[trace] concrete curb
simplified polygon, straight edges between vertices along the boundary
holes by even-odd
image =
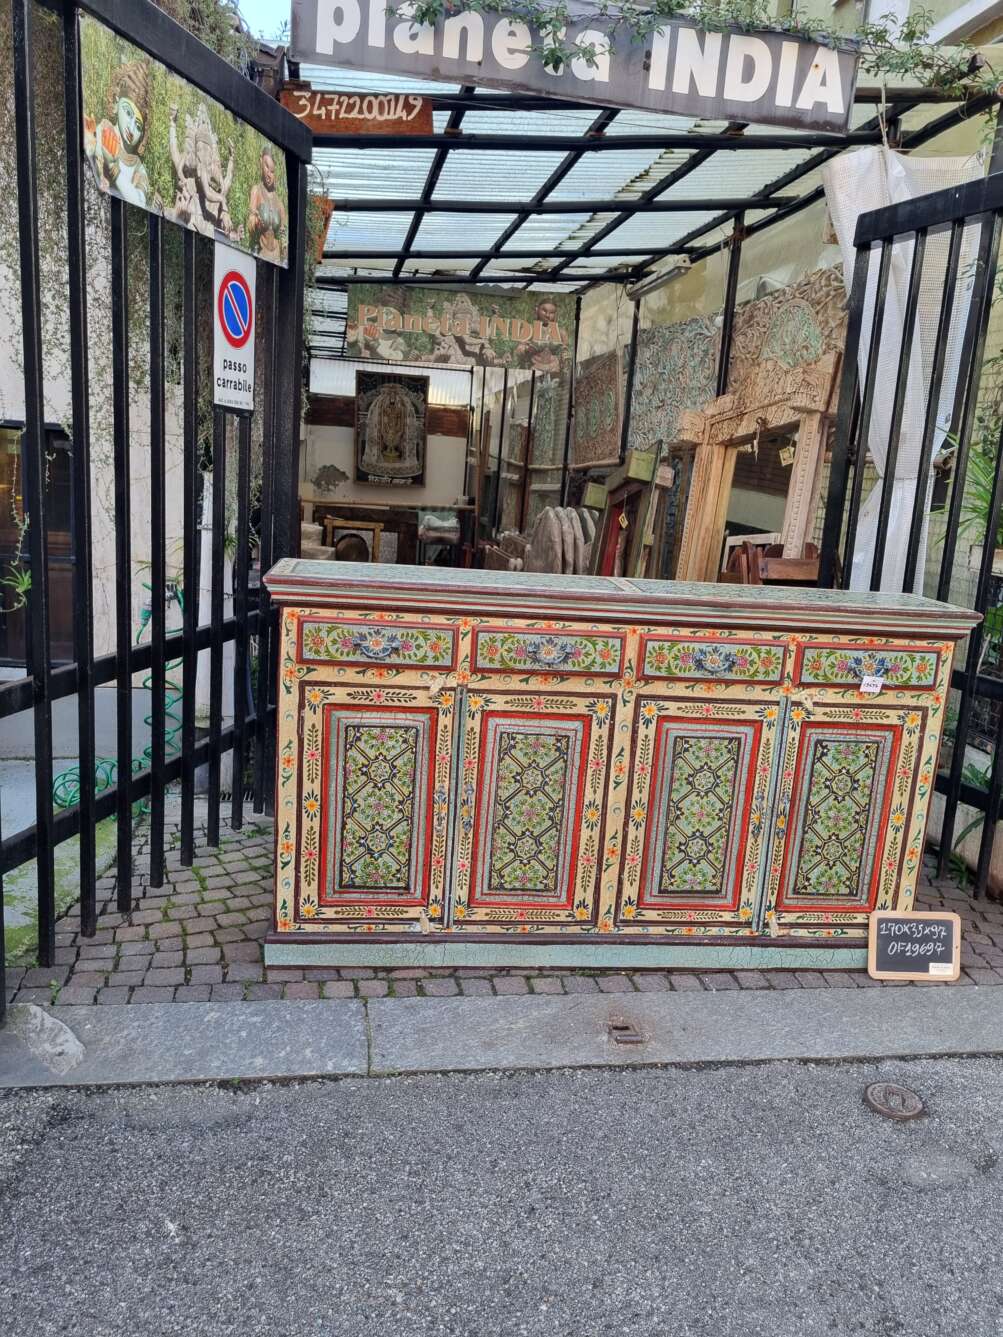
[[[58,1008],[58,1018],[83,1045],[83,1055],[71,1068],[58,1071],[24,1043],[21,1024],[0,1032],[0,1088],[113,1085],[238,1080],[276,1080],[467,1071],[747,1063],[784,1060],[813,1061],[1003,1054],[1003,989],[914,990],[764,992],[594,996],[354,1000]],[[611,1022],[625,1022],[640,1035],[640,1042],[621,1046],[610,1035]]]

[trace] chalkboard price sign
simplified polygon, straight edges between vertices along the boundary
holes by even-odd
[[[960,974],[961,921],[959,915],[949,912],[914,912],[906,913],[879,911],[871,915],[869,933],[868,972],[875,979],[904,979],[956,981]]]

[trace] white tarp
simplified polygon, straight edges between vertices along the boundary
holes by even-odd
[[[854,235],[858,217],[863,213],[973,180],[984,174],[978,156],[913,158],[876,145],[840,155],[822,168],[826,200],[843,258],[844,280],[849,293],[855,261]],[[928,238],[908,382],[903,408],[881,589],[899,592],[903,587],[906,548],[916,488],[929,382],[942,293],[949,234],[943,232]],[[913,244],[910,239],[894,246],[885,305],[873,406],[867,446],[880,479],[884,477],[908,283],[913,257]],[[969,226],[964,235],[934,445],[936,455],[950,422],[962,341],[972,284],[979,229]],[[876,486],[861,506],[850,583],[853,589],[869,589],[881,488]],[[858,362],[861,388],[865,382],[878,270],[878,252],[874,250],[869,273]],[[914,591],[922,593],[929,497],[933,471],[923,482],[928,495]]]

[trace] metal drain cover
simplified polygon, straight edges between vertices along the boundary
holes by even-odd
[[[864,1102],[874,1112],[887,1118],[898,1121],[907,1121],[918,1117],[925,1113],[925,1107],[920,1097],[910,1089],[890,1082],[880,1082],[868,1085],[864,1092]]]

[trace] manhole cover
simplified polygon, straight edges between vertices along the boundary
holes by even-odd
[[[893,1083],[881,1082],[868,1085],[864,1093],[864,1102],[872,1110],[882,1116],[899,1121],[906,1121],[921,1116],[925,1111],[925,1107],[920,1097],[910,1089]]]

